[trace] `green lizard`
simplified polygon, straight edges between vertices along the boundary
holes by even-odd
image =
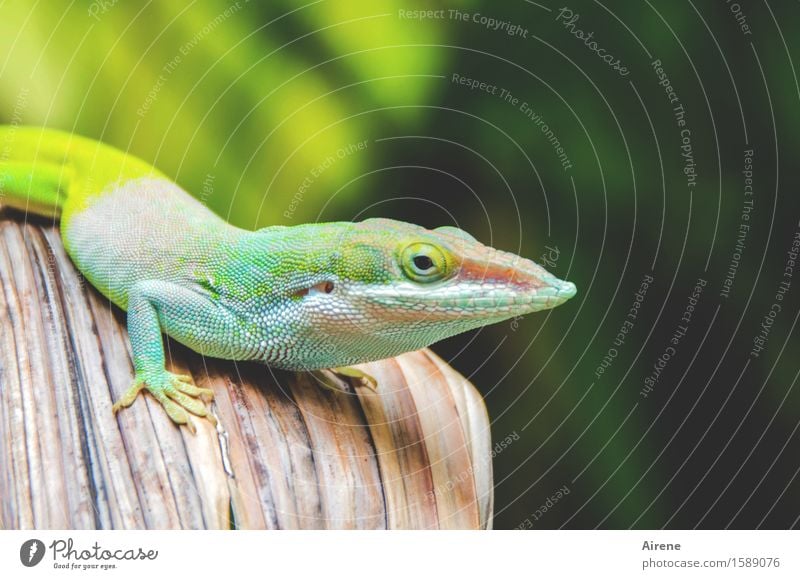
[[[188,413],[211,418],[204,402],[211,400],[212,391],[192,385],[191,378],[166,371],[162,332],[203,355],[236,360],[257,360],[274,367],[298,371],[332,369],[341,374],[368,378],[349,365],[396,356],[468,330],[559,305],[577,293],[573,283],[561,281],[530,260],[483,245],[461,229],[449,226],[430,229],[389,219],[267,227],[253,232],[233,227],[147,163],[101,143],[58,131],[24,127],[0,127],[0,204],[60,219],[63,244],[75,265],[95,288],[126,312],[135,373],[132,386],[113,407],[115,412],[132,404],[142,390],[148,391],[161,403],[173,421],[193,429]]]

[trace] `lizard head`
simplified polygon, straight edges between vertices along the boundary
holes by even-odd
[[[335,359],[335,366],[388,357],[420,348],[462,332],[522,315],[556,307],[576,295],[575,284],[557,278],[531,260],[484,245],[465,232],[455,227],[442,227],[430,230],[413,224],[387,219],[369,219],[358,223],[337,223],[305,225],[282,230],[284,247],[291,245],[295,263],[302,263],[302,272],[292,283],[283,283],[297,306],[291,316],[305,320],[308,334],[335,344],[343,360]],[[296,242],[286,240],[289,230],[297,231]]]
[[[416,322],[438,328],[447,335],[457,333],[462,326],[477,327],[513,317],[556,307],[575,295],[576,289],[573,283],[560,280],[531,260],[484,245],[460,228],[446,226],[430,230],[414,225],[387,219],[371,219],[355,225],[349,236],[353,259],[346,270],[358,271],[367,262],[371,262],[368,269],[380,273],[371,281],[370,276],[355,276],[356,294],[364,296],[366,307],[376,307],[383,317],[404,322]],[[374,248],[367,260],[355,249],[371,239]]]

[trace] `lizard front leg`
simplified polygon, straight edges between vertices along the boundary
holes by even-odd
[[[130,406],[142,390],[148,391],[162,404],[170,418],[177,424],[184,424],[194,433],[196,428],[190,421],[187,412],[214,420],[201,400],[210,400],[213,396],[213,390],[195,387],[189,376],[174,374],[166,370],[162,331],[172,334],[171,329],[186,335],[201,335],[204,315],[212,308],[203,298],[192,291],[173,283],[158,281],[143,281],[135,284],[129,293],[128,304],[128,329],[133,355],[135,374],[133,385],[112,408],[115,414],[122,408]]]

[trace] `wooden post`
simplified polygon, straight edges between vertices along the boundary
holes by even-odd
[[[241,528],[253,529],[344,528],[491,528],[493,494],[489,422],[482,399],[471,384],[428,349],[361,366],[379,382],[378,393],[351,384],[349,393],[336,393],[320,388],[309,374],[278,373],[263,365],[235,363],[202,357],[169,340],[169,357],[172,371],[192,374],[198,386],[213,388],[218,427],[198,418],[196,436],[174,426],[158,404],[147,395],[114,417],[110,406],[130,384],[133,372],[123,313],[83,280],[64,251],[57,228],[40,221],[25,224],[22,214],[0,211],[0,528],[44,529]]]

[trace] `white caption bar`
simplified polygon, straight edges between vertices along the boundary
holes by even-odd
[[[286,531],[268,532],[242,531],[0,531],[0,577],[75,577],[84,576],[140,579],[144,576],[203,577],[284,577],[288,576],[336,578],[439,577],[553,577],[568,576],[663,577],[800,577],[800,533],[788,531],[558,531],[431,532]]]

